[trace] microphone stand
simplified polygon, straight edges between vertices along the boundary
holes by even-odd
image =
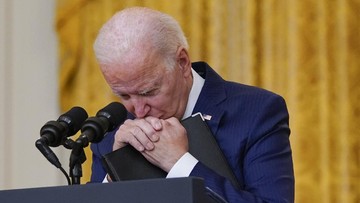
[[[71,146],[72,144],[72,151],[70,157],[70,165],[69,163],[70,169],[70,176],[72,181],[72,185],[80,184],[80,180],[82,176],[82,165],[86,160],[86,156],[84,151],[83,144],[80,142],[76,142],[72,141]]]
[[[85,162],[86,160],[86,156],[83,148],[81,143],[78,143],[74,141],[71,139],[67,139],[63,144],[64,147],[68,149],[73,150],[71,152],[69,164],[69,168],[71,180],[72,185],[80,184],[80,180],[82,176],[82,168],[81,164]]]

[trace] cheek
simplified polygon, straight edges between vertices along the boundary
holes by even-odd
[[[163,95],[155,97],[152,98],[149,98],[147,104],[153,109],[161,110],[165,110],[169,108],[170,107],[172,102],[171,103],[171,98],[167,96]]]
[[[128,112],[133,113],[134,113],[134,107],[131,102],[127,101],[121,101],[121,102],[125,107]]]

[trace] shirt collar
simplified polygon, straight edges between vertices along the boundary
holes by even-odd
[[[193,110],[198,99],[203,86],[205,81],[197,72],[192,69],[193,82],[191,90],[189,96],[185,112],[183,116],[183,119],[188,117],[192,115]]]

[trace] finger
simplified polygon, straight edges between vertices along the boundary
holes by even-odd
[[[154,117],[148,117],[144,119],[138,119],[136,125],[140,127],[141,129],[147,136],[152,142],[157,142],[159,139],[158,133],[155,132],[161,130],[161,123],[159,119]]]
[[[150,117],[146,117],[145,120],[151,124],[154,129],[158,131],[162,129],[161,119],[160,121],[160,119],[155,117],[149,116]]]
[[[113,150],[115,150],[123,147],[129,144],[133,146],[136,150],[140,151],[144,151],[145,149],[145,148],[141,142],[135,137],[131,131],[129,131],[130,129],[126,129],[126,133],[125,130],[120,133],[118,133],[115,135],[115,139],[113,147]],[[134,128],[130,128],[132,129]]]
[[[115,135],[115,138],[113,146],[113,150],[115,150],[123,147],[127,145],[128,144],[132,145],[135,148],[140,151],[143,151],[145,148],[141,142],[137,139],[137,137],[141,137],[141,134],[138,134],[142,131],[140,129],[139,132],[136,132],[136,128],[138,128],[137,124],[138,123],[133,120],[126,120],[120,127],[117,131]]]
[[[129,127],[129,122],[131,122],[131,120],[126,120],[119,128],[116,132],[114,137],[113,150],[114,151],[127,145],[129,143],[124,138],[126,137],[127,127],[128,125]]]
[[[136,137],[132,136],[130,137],[129,138],[128,143],[134,147],[135,149],[141,152],[145,150],[145,147],[143,145]]]
[[[170,117],[170,118],[163,120],[162,121],[162,126],[163,128],[174,127],[182,126],[179,120],[180,119],[178,119],[174,117]]]
[[[166,121],[161,125],[166,125],[177,126],[181,125],[182,126],[180,122],[177,118],[173,117],[171,117],[169,118],[163,121]]]
[[[154,147],[154,145],[152,141],[149,137],[154,137],[151,135],[155,133],[154,129],[150,134],[148,134],[142,130],[145,128],[143,128],[138,126],[134,126],[130,132],[131,132],[132,136],[131,138],[135,138],[136,139],[131,139],[130,138],[129,143],[135,147],[139,147],[137,148],[139,151],[143,151],[144,149],[148,150],[152,150]],[[139,142],[142,147],[138,146]]]

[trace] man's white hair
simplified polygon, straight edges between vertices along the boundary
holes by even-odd
[[[141,53],[146,45],[151,47],[155,51],[163,58],[169,67],[174,67],[176,60],[175,56],[178,49],[181,46],[188,50],[188,43],[181,28],[176,20],[172,17],[164,13],[147,8],[141,7],[131,7],[123,10],[117,13],[106,23],[103,26],[99,32],[94,44],[94,51],[99,64],[105,65],[118,64],[123,60],[126,54],[131,53]]]

